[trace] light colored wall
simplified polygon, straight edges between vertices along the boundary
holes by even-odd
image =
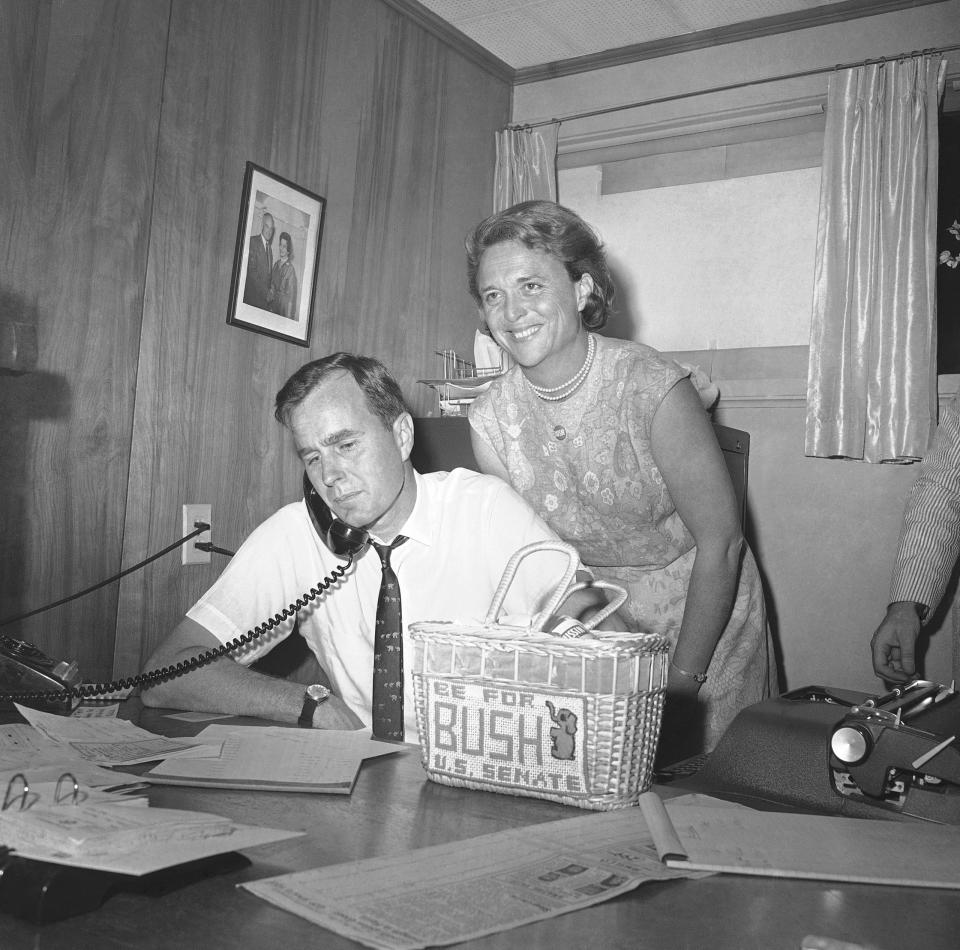
[[[816,168],[601,196],[599,165],[560,171],[560,199],[599,229],[606,244],[617,287],[616,335],[640,340],[661,350],[734,348],[803,345],[808,343],[816,236],[820,170]]]
[[[866,464],[803,457],[805,420],[807,346],[672,352],[671,357],[701,368],[718,382],[722,395],[714,420],[750,433],[747,536],[759,562],[786,688],[815,684],[873,691],[879,687],[869,662],[868,640],[883,615],[887,601],[893,554],[899,533],[903,506],[916,474],[916,466]],[[951,681],[951,610],[956,582],[927,629],[922,643],[926,676],[941,681]],[[957,390],[960,378],[941,377],[941,402]]]
[[[607,330],[611,335],[638,339],[704,368],[721,387],[715,420],[751,434],[748,535],[760,562],[787,688],[814,683],[869,690],[880,687],[869,664],[868,641],[884,610],[903,503],[917,472],[914,466],[883,466],[803,457],[807,356],[820,178],[818,167],[613,194],[601,195],[602,163],[624,161],[637,143],[814,111],[825,98],[828,72],[563,122],[560,131],[560,198],[598,228],[607,245],[621,292],[619,313]],[[513,122],[531,122],[937,46],[960,43],[960,0],[943,3],[521,86],[514,93]],[[925,675],[949,681],[951,626],[946,605],[931,624]],[[960,75],[960,51],[950,52],[948,76]],[[956,379],[942,379],[941,394],[955,391]]]
[[[763,573],[768,604],[789,688],[813,684],[839,686],[868,691],[880,688],[869,661],[869,641],[887,606],[893,554],[899,534],[903,505],[916,474],[915,466],[877,465],[802,457],[806,407],[802,398],[789,405],[771,405],[765,400],[753,400],[718,411],[718,421],[751,432],[751,450],[748,496],[750,539]],[[942,612],[929,630],[933,635],[924,643],[926,675],[941,682],[951,682],[951,625]]]

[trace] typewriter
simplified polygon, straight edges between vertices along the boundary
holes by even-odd
[[[863,817],[909,817],[960,825],[960,695],[955,688],[920,679],[876,696],[820,686],[807,686],[753,705],[739,714],[695,778],[696,789],[763,807],[785,804],[806,810]]]

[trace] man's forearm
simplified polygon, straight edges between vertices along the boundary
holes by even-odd
[[[145,705],[255,717],[290,723],[297,721],[303,703],[304,685],[269,676],[244,667],[226,656],[206,666],[142,690],[142,698]]]
[[[251,670],[227,656],[183,675],[168,679],[142,690],[142,698],[145,705],[268,718],[278,722],[297,722],[303,700],[303,686]],[[219,645],[218,641],[202,626],[186,617],[146,663],[148,670],[175,666]]]

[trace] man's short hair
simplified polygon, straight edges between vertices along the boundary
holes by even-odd
[[[369,407],[374,414],[380,418],[386,428],[390,428],[399,416],[409,411],[399,386],[382,363],[374,358],[342,352],[338,352],[305,364],[291,376],[277,394],[275,405],[275,417],[283,425],[289,427],[291,414],[315,388],[338,372],[343,371],[350,373],[364,393]]]

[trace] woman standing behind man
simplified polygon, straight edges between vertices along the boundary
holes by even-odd
[[[602,246],[594,231],[575,213],[551,201],[525,201],[479,223],[467,240],[469,287],[492,336],[517,363],[470,406],[471,439],[480,468],[511,483],[563,539],[574,545],[597,576],[627,588],[630,627],[666,635],[672,642],[660,761],[665,764],[712,748],[739,710],[768,696],[777,681],[760,580],[754,558],[743,540],[733,488],[710,422],[688,373],[644,344],[601,337],[589,331],[603,328],[615,293]]]
[[[296,270],[293,261],[292,239],[287,232],[281,232],[279,239],[279,260],[273,264],[270,286],[270,310],[289,319],[297,319],[297,299],[298,283]]]

